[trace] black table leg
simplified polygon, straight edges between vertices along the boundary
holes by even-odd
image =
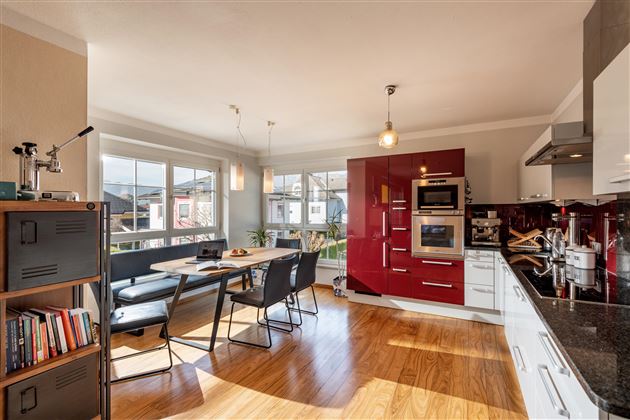
[[[172,318],[175,308],[177,304],[182,293],[188,278],[188,275],[184,274],[180,275],[180,280],[178,285],[169,308],[169,320]]]
[[[253,272],[251,267],[247,267],[249,279],[250,284],[250,288],[254,288]]]
[[[210,342],[210,345],[208,349],[209,352],[213,351],[217,335],[222,312],[223,305],[227,287],[228,279],[228,275],[223,273],[221,280],[217,298],[214,320]]]

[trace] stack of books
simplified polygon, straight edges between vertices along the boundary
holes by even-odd
[[[87,345],[97,342],[96,332],[91,311],[80,308],[72,309],[49,306],[43,309],[32,309],[22,312],[9,308],[7,309],[6,328],[6,369],[7,373],[26,367],[35,365],[49,359]]]

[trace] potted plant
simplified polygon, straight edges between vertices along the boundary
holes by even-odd
[[[273,236],[271,232],[267,230],[263,227],[261,227],[255,230],[247,231],[250,240],[250,244],[255,247],[265,247],[271,243]]]

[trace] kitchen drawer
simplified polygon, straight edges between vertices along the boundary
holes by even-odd
[[[392,225],[390,228],[390,245],[393,247],[400,247],[410,249],[412,241],[411,240],[411,229],[407,226],[398,226]]]
[[[416,257],[414,260],[414,274],[424,280],[432,281],[435,280],[460,283],[464,282],[464,260],[453,260]]]
[[[485,250],[469,249],[465,249],[465,259],[472,261],[487,261],[489,262],[493,260],[495,251]]]
[[[470,307],[482,308],[491,310],[495,309],[494,301],[495,299],[495,291],[494,287],[490,286],[470,284],[466,283],[465,288],[465,306]]]
[[[431,301],[447,303],[451,304],[464,305],[464,284],[460,282],[456,282],[440,280],[431,280],[419,278],[414,275],[413,278],[413,291],[412,289],[413,298]]]
[[[398,226],[410,228],[411,224],[411,209],[409,203],[390,203],[389,212],[389,222],[391,227]]]
[[[400,248],[389,246],[389,262],[388,266],[391,268],[401,268],[408,269],[410,272],[413,267],[413,258],[408,248]],[[402,251],[404,249],[407,251]]]
[[[494,260],[486,261],[471,261],[465,260],[465,283],[468,284],[484,285],[489,286],[494,286]]]
[[[412,298],[412,276],[409,270],[402,269],[398,268],[390,268],[388,275],[388,287],[387,294],[396,296],[407,297]]]

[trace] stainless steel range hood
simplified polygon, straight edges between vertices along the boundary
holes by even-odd
[[[526,161],[526,166],[556,164],[566,164],[588,162],[592,162],[593,146],[592,136],[584,134],[584,123],[580,121],[578,122],[573,122],[557,124],[551,126],[551,140]]]

